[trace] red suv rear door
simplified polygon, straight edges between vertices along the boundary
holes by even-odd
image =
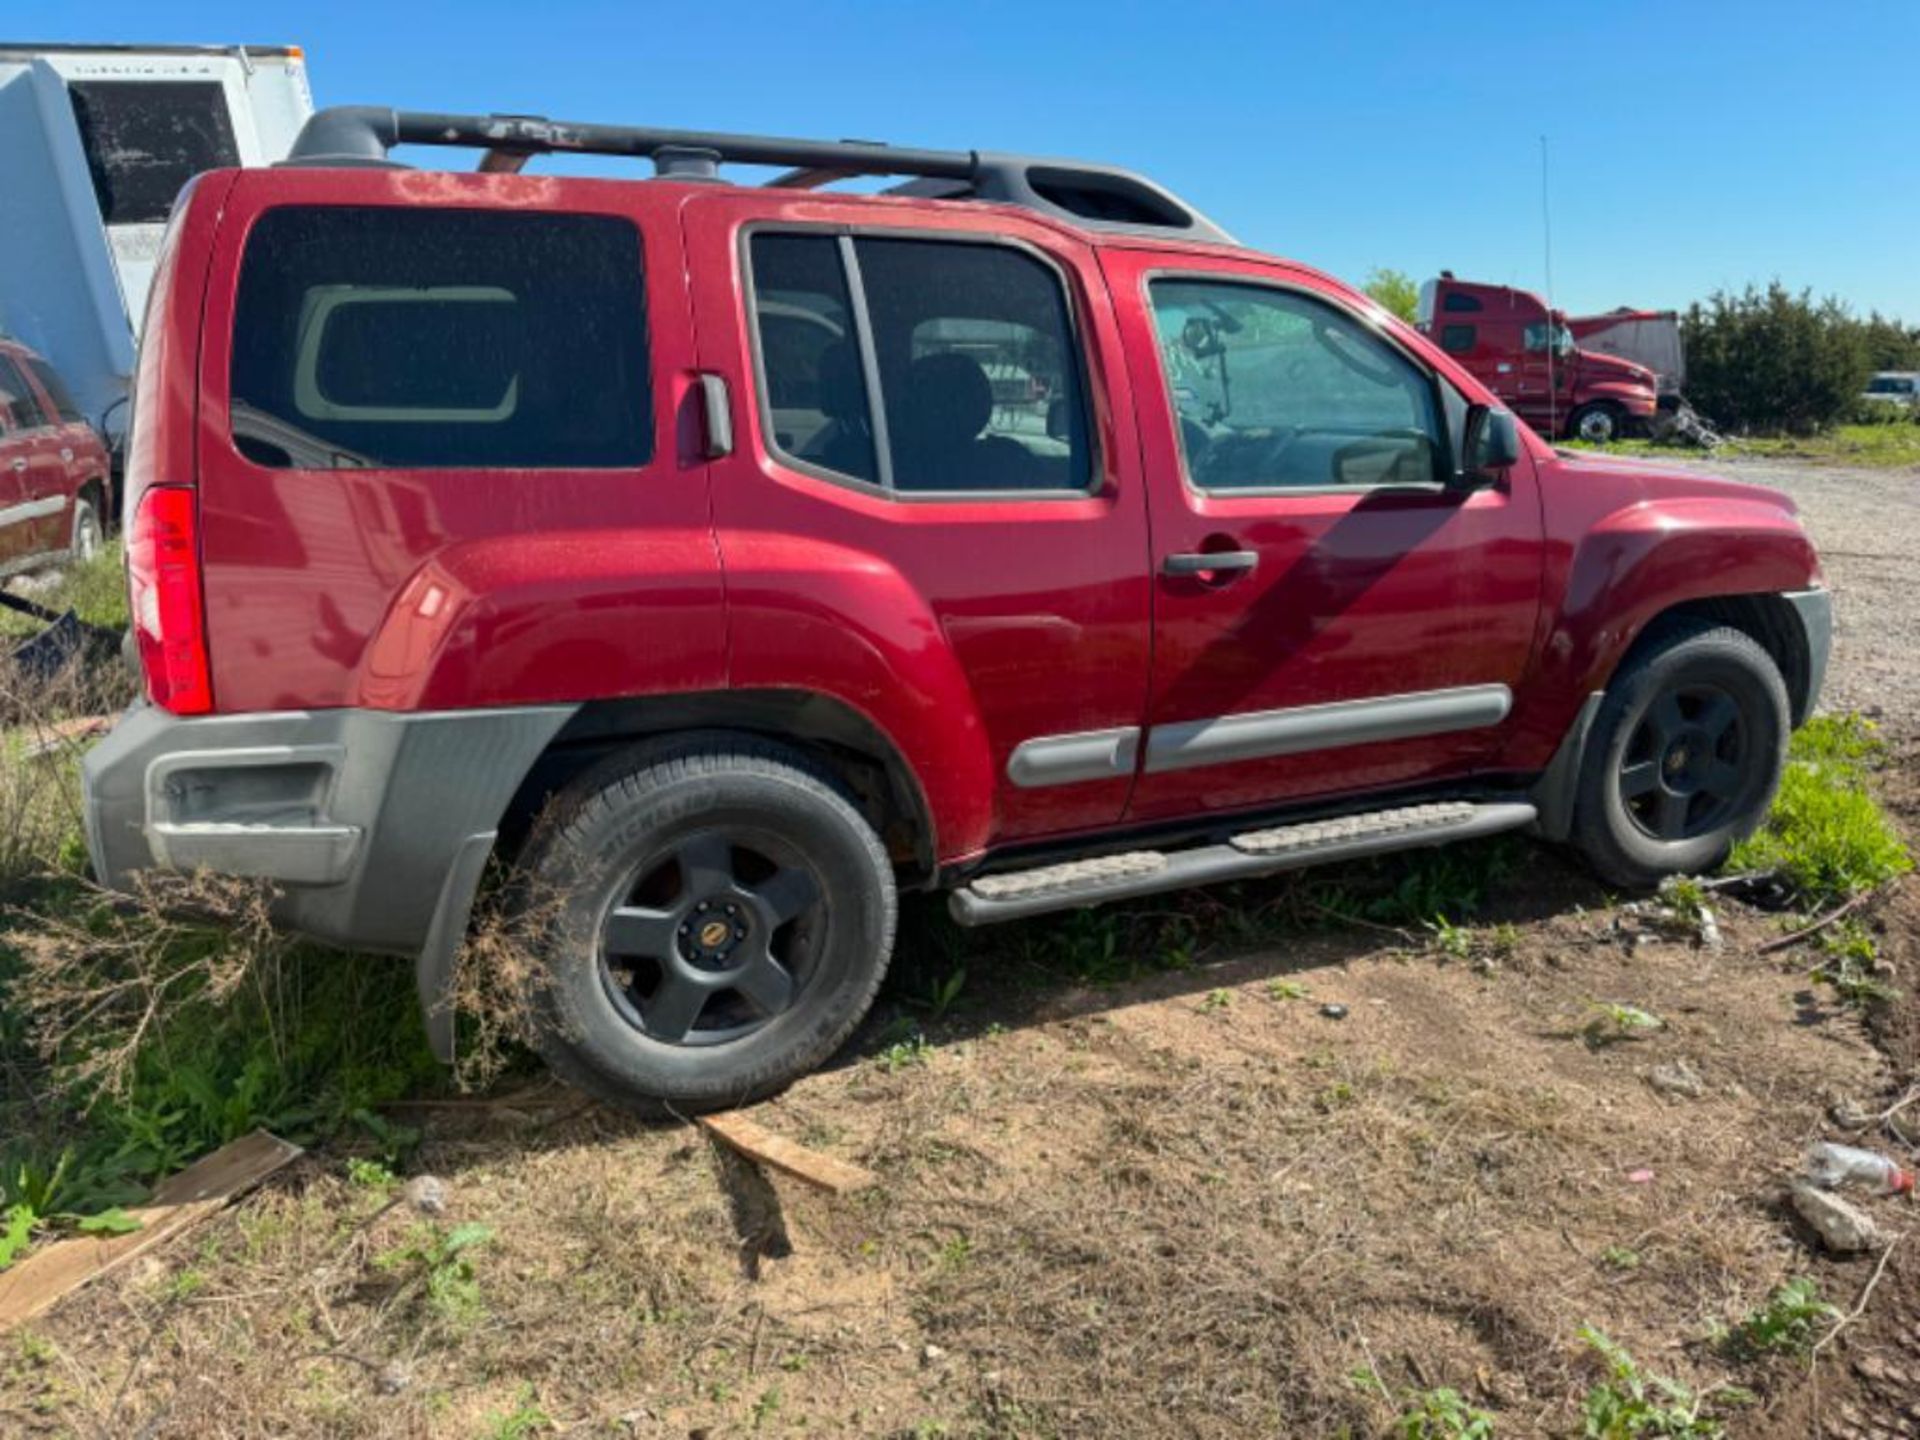
[[[1134,374],[1153,523],[1155,632],[1150,726],[1130,817],[1150,821],[1406,787],[1470,772],[1489,759],[1530,659],[1541,594],[1542,522],[1531,464],[1524,459],[1500,485],[1468,493],[1439,484],[1467,402],[1412,343],[1308,273],[1257,260],[1172,257],[1160,251],[1103,250]]]
[[[714,462],[714,514],[728,579],[732,685],[821,691],[871,720],[908,759],[936,817],[940,858],[960,860],[991,844],[1113,824],[1122,815],[1132,780],[1149,664],[1147,518],[1124,362],[1110,301],[1090,247],[1046,224],[1007,212],[876,205],[871,199],[719,189],[690,199],[684,214],[701,366],[732,396],[733,451]]]

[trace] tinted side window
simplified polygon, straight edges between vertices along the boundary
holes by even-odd
[[[1012,247],[933,240],[859,238],[850,245],[867,308],[853,314],[847,268],[849,245],[829,236],[766,233],[749,241],[756,327],[773,445],[789,457],[857,479],[906,491],[975,492],[1085,489],[1092,473],[1081,368],[1062,282],[1044,262]],[[868,382],[869,363],[878,380],[877,395]]]
[[[1442,307],[1444,311],[1457,313],[1482,311],[1483,307],[1479,298],[1460,292],[1451,292],[1447,296]]]
[[[839,242],[830,236],[768,233],[752,236],[750,248],[755,314],[773,445],[783,454],[872,484],[878,481],[870,409]]]
[[[1172,398],[1189,480],[1198,490],[1430,484],[1440,477],[1445,435],[1431,377],[1363,324],[1329,305],[1288,291],[1225,282],[1166,280],[1153,282],[1150,292],[1167,384]]]
[[[1441,348],[1450,354],[1459,354],[1471,351],[1475,346],[1477,338],[1477,327],[1469,324],[1450,324],[1442,328],[1440,339]]]
[[[863,238],[855,246],[870,315],[896,489],[928,491],[1078,490],[1088,487],[1091,469],[1079,358],[1061,279],[1043,260],[1002,245]]]
[[[26,363],[48,398],[53,404],[62,423],[75,423],[84,418],[59,375],[45,361],[35,358],[29,358]]]
[[[42,409],[31,385],[10,356],[0,354],[0,409],[15,430],[31,430],[50,423]]]
[[[235,446],[258,464],[284,468],[605,468],[643,465],[652,454],[651,406],[639,235],[633,224],[617,217],[364,207],[285,207],[257,220],[244,256],[233,339],[232,409]]]

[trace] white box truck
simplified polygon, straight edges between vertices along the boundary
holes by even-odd
[[[284,158],[313,107],[302,52],[299,48],[18,44],[0,42],[0,331],[26,342],[54,363],[86,415],[117,452],[123,438],[135,350],[156,255],[173,200],[193,173],[222,166],[270,164]]]

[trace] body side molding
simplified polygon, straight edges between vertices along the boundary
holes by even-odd
[[[1512,693],[1505,684],[1485,684],[1225,716],[1153,727],[1147,738],[1145,772],[1152,774],[1361,744],[1429,736],[1496,725],[1506,718],[1512,706]]]
[[[1035,737],[1021,743],[1009,757],[1006,768],[1008,778],[1019,788],[1032,788],[1130,776],[1138,753],[1140,730],[1131,726],[1095,731]]]

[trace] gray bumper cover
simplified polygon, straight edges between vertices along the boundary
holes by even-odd
[[[536,758],[575,711],[572,705],[408,714],[351,709],[182,718],[148,706],[131,710],[83,762],[87,838],[95,871],[105,885],[121,888],[141,869],[206,870],[273,881],[281,892],[275,915],[290,928],[345,946],[416,956],[436,1049],[449,1049],[452,1027],[439,1002],[503,813]]]
[[[1832,592],[1823,587],[1804,591],[1787,593],[1784,597],[1792,606],[1802,628],[1806,644],[1807,664],[1807,683],[1804,697],[1792,718],[1796,726],[1803,725],[1812,716],[1822,689],[1831,651],[1832,629]]]

